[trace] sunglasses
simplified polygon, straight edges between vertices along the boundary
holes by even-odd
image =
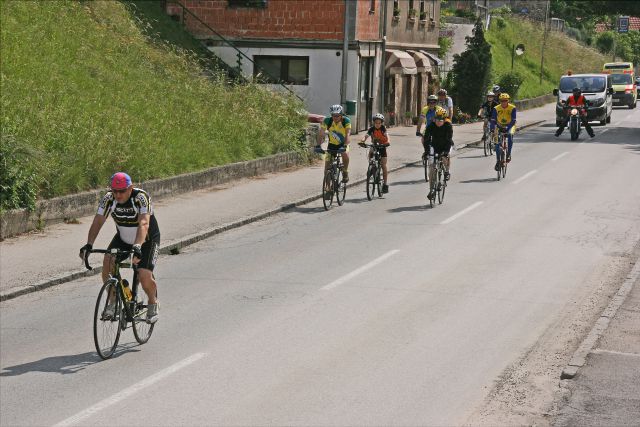
[[[111,189],[111,191],[115,194],[125,194],[127,191],[127,189]]]
[[[437,102],[433,100],[431,100],[427,102],[429,103],[427,104],[434,104]]]
[[[340,118],[341,116],[341,114],[332,114],[332,117],[335,118]]]

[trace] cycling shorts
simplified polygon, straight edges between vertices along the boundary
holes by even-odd
[[[381,157],[387,157],[387,146],[385,145],[380,145],[378,149],[379,152]],[[373,148],[370,150],[373,151]]]
[[[140,268],[153,271],[156,264],[159,250],[160,240],[160,236],[159,234],[152,238],[144,242],[141,247],[142,257],[137,266]],[[121,240],[120,236],[117,233],[113,238],[108,247],[108,249],[116,248],[123,250],[131,250],[132,245],[128,244]]]

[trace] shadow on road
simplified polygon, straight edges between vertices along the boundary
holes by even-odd
[[[16,376],[32,372],[42,372],[57,373],[65,375],[68,374],[73,374],[82,370],[89,366],[102,361],[96,352],[88,352],[79,354],[71,355],[47,357],[39,360],[9,367],[3,367],[0,373],[0,377]],[[124,344],[119,346],[112,358],[116,358],[127,353],[141,351],[134,348],[139,345],[134,343]]]
[[[476,179],[466,180],[458,181],[458,182],[463,184],[474,183],[478,183],[495,182],[496,180],[496,178],[492,177],[493,178]]]
[[[395,213],[406,212],[417,211],[421,211],[428,210],[426,204],[424,205],[409,206],[403,207],[399,207],[391,209],[388,209],[388,212]]]
[[[401,181],[393,182],[388,185],[392,187],[394,186],[409,185],[424,183],[426,183],[424,179],[416,179],[418,180]]]

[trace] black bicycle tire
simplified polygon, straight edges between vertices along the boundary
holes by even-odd
[[[110,280],[103,284],[97,298],[94,313],[93,331],[95,348],[99,356],[104,360],[111,358],[115,352],[118,344],[122,328],[121,329],[121,324],[124,317],[124,310],[120,296],[115,287],[116,283]],[[115,326],[115,336],[112,340],[113,342],[108,346],[108,350],[103,350],[99,342],[98,334],[99,322],[103,322],[101,319],[102,313],[106,307],[108,300],[108,289],[113,286],[116,302],[115,313],[119,315],[119,320],[112,323],[117,323]],[[107,296],[103,304],[101,304],[101,299],[105,291]]]
[[[429,156],[424,154],[423,155],[422,160],[424,172],[425,180],[425,182],[429,182]]]
[[[504,178],[506,177],[507,163],[506,158],[506,154],[504,154],[504,151],[506,151],[506,149],[503,149],[503,160],[501,169],[502,171],[502,177]]]
[[[376,185],[375,186],[377,193],[378,197],[382,197],[382,168],[380,163],[377,163],[376,175],[374,181]]]
[[[333,201],[333,195],[334,195],[332,171],[333,170],[329,169],[325,173],[322,186],[322,198],[325,211],[331,208]],[[327,199],[326,195],[327,191],[329,193],[329,197]]]
[[[366,180],[365,185],[366,183],[366,190],[367,198],[370,202],[373,198],[375,185],[375,180],[374,171],[375,167],[371,162],[368,167]]]
[[[494,152],[494,146],[495,142],[493,138],[491,138],[491,133],[489,133],[490,137],[489,135],[490,140],[489,147],[489,155],[492,156]]]
[[[346,183],[342,182],[343,176],[343,170],[339,168],[335,182],[334,180],[336,199],[338,206],[343,206],[346,194]]]
[[[140,345],[147,343],[151,336],[155,327],[155,323],[150,324],[146,322],[146,310],[140,313],[139,309],[141,304],[148,308],[148,299],[145,304],[145,299],[148,297],[140,285],[136,299],[140,298],[141,299],[136,301],[135,307],[133,312],[132,327],[135,339]],[[148,328],[148,332],[144,335],[140,333],[144,328]],[[157,298],[157,291],[156,296]]]
[[[441,194],[443,186],[442,184],[443,182],[443,171],[441,165],[437,165],[436,180],[437,185],[436,187],[436,191],[438,200],[438,204],[442,204],[442,196]]]
[[[440,204],[444,201],[447,184],[447,183],[446,179],[443,178],[442,182],[441,191],[441,195]],[[445,172],[444,167],[443,169],[443,175]]]
[[[489,149],[490,141],[489,134],[485,129],[483,133],[483,145],[484,153],[485,157],[489,155]]]

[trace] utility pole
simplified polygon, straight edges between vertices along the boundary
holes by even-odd
[[[348,0],[344,0],[344,5],[345,9],[344,14],[344,25],[343,29],[344,33],[343,41],[342,64],[341,82],[340,89],[340,102],[343,107],[346,108],[346,96],[347,74],[348,55],[349,29],[349,9]]]
[[[379,111],[384,114],[385,108],[385,80],[386,60],[385,62],[386,54],[386,44],[387,22],[387,0],[382,0],[382,47],[380,69],[380,91],[379,96],[380,100],[379,105]]]
[[[540,72],[539,83],[542,84],[543,74],[544,57],[544,53],[546,46],[547,35],[548,29],[548,22],[550,5],[550,1],[547,0],[546,5],[545,19],[544,22],[543,40],[541,52],[541,61]]]

